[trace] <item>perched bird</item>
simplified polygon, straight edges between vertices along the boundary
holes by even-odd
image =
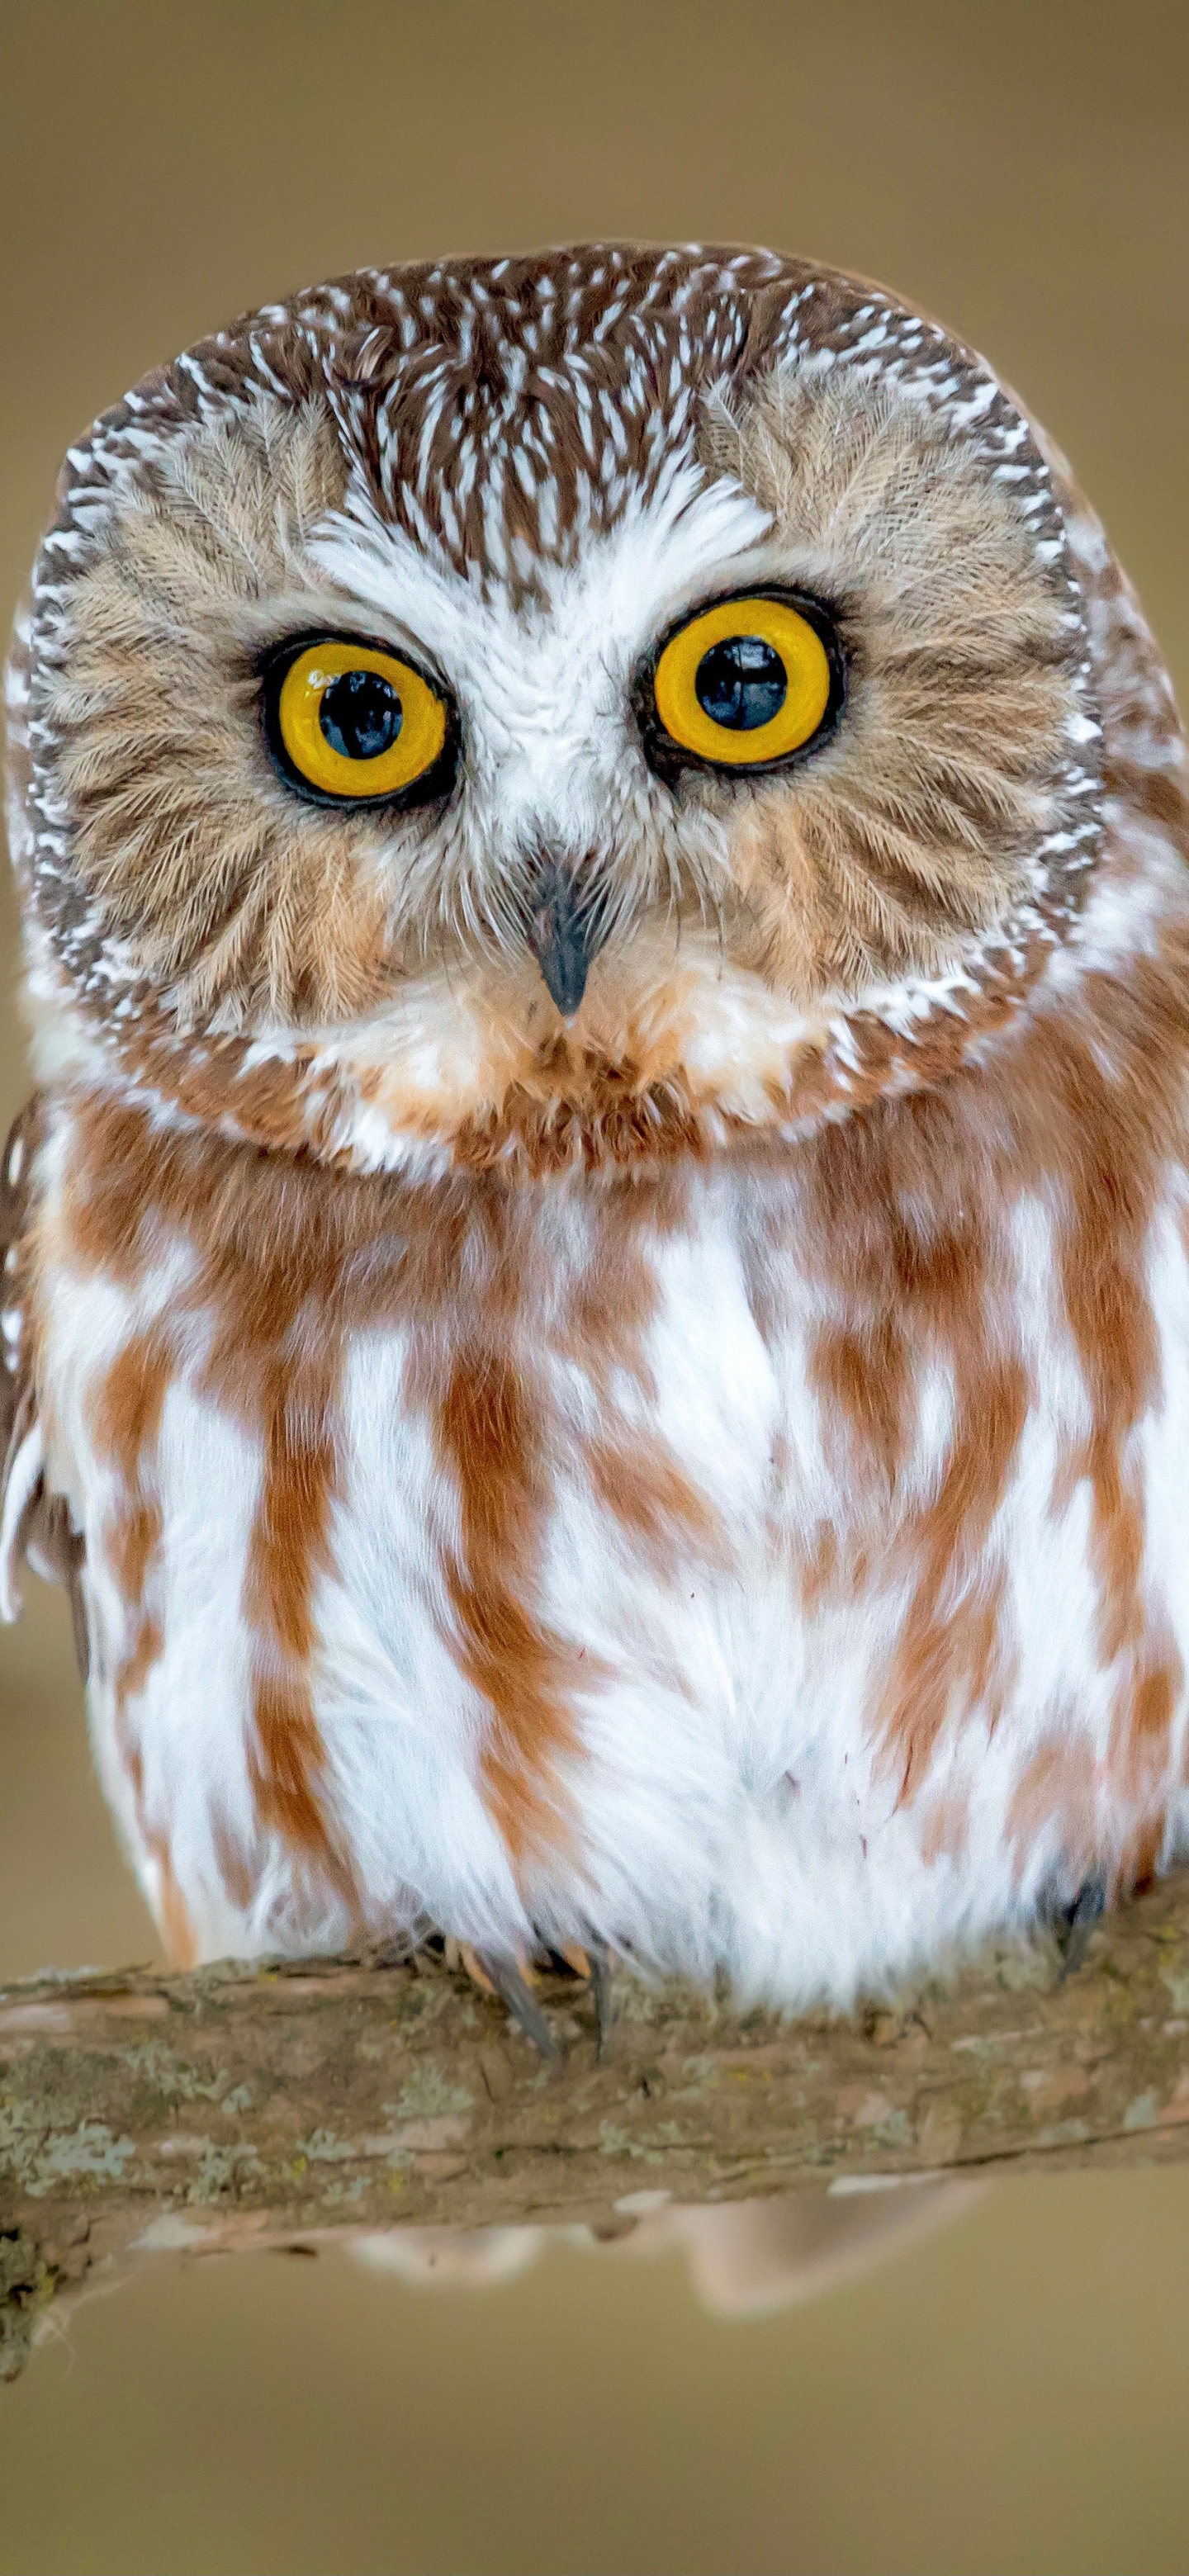
[[[985,361],[879,287],[765,251],[597,247],[359,273],[251,314],[146,378],[70,451],[11,665],[12,816],[36,1091],[6,1157],[7,1612],[25,1555],[73,1587],[100,1775],[173,1958],[331,1948],[436,1927],[533,2016],[517,1966],[539,1947],[731,1980],[742,1997],[844,2003],[1042,1913],[1080,1922],[1186,1848],[1189,1619],[1189,889],[1185,755],[1167,678],[1138,606],[1062,458]]]

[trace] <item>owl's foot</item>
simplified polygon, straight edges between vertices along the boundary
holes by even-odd
[[[595,2005],[597,2025],[597,2055],[601,2061],[607,2052],[614,2015],[609,1952],[603,1944],[589,1940],[584,1947],[569,1945],[560,1954],[574,1973],[589,1984]]]
[[[1062,1962],[1059,1982],[1063,1983],[1080,1969],[1086,1954],[1091,1932],[1105,1910],[1108,1890],[1106,1880],[1099,1875],[1086,1880],[1078,1890],[1072,1902],[1058,1909],[1055,1927],[1055,1935]]]
[[[472,1944],[448,1940],[445,1954],[452,1964],[461,1965],[479,1990],[504,2001],[520,2029],[530,2038],[550,2065],[560,2065],[564,2054],[532,1989],[535,1981],[534,1965],[522,1951],[509,1960],[478,1951]],[[549,1955],[589,1986],[596,2010],[598,2059],[606,2054],[614,2016],[609,1953],[603,1944],[591,1941],[584,1946],[569,1945]]]
[[[501,1958],[478,1951],[470,1943],[447,1944],[447,1957],[455,1956],[481,1991],[503,2000],[517,2025],[534,2044],[550,2066],[560,2067],[564,2055],[531,1988],[533,1970],[526,1958]]]

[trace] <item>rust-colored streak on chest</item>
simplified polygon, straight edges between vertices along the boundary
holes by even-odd
[[[1051,1841],[1056,1828],[1069,1883],[1073,1888],[1096,1867],[1101,1855],[1101,1831],[1093,1749],[1087,1732],[1079,1726],[1076,1708],[1053,1710],[1054,1725],[1021,1772],[1007,1809],[1006,1830],[1018,1880],[1023,1877],[1038,1843]]]
[[[155,1328],[132,1339],[102,1378],[92,1408],[92,1434],[98,1456],[108,1464],[120,1496],[104,1532],[108,1562],[127,1614],[126,1644],[117,1673],[117,1698],[122,1708],[143,1686],[144,1679],[161,1646],[160,1620],[145,1607],[151,1567],[159,1552],[163,1526],[162,1505],[155,1473],[162,1414],[174,1364],[166,1336]]]
[[[872,1578],[905,1586],[906,1608],[871,1717],[881,1762],[898,1780],[901,1801],[914,1797],[952,1710],[982,1704],[992,1721],[1009,1676],[1003,1627],[1004,1584],[1001,1569],[980,1561],[1008,1482],[1027,1414],[1030,1388],[1022,1361],[989,1325],[992,1261],[985,1220],[987,1175],[948,1103],[926,1099],[893,1105],[823,1141],[814,1170],[814,1213],[843,1297],[843,1319],[822,1329],[809,1363],[828,1448],[836,1459],[847,1519],[868,1538],[838,1551],[831,1588],[861,1589]],[[905,1474],[918,1433],[918,1401],[926,1373],[937,1365],[951,1381],[952,1422],[936,1476],[925,1494],[905,1495]],[[873,1552],[870,1533],[883,1528]]]
[[[97,1456],[107,1466],[117,1494],[103,1536],[108,1563],[124,1609],[124,1637],[114,1679],[117,1722],[122,1750],[136,1794],[140,1791],[141,1761],[129,1723],[129,1705],[139,1694],[164,1645],[160,1613],[150,1604],[150,1579],[162,1545],[163,1513],[157,1473],[157,1454],[164,1404],[177,1365],[167,1332],[156,1325],[131,1339],[102,1376],[91,1403],[91,1430]]]
[[[324,1882],[349,1889],[350,1873],[326,1798],[324,1750],[316,1717],[317,1585],[331,1567],[333,1515],[342,1477],[340,1395],[343,1354],[351,1334],[399,1318],[410,1332],[409,1401],[423,1405],[458,1503],[459,1541],[444,1557],[458,1661],[492,1712],[481,1768],[490,1807],[515,1858],[527,1857],[565,1834],[556,1759],[576,1742],[568,1695],[576,1658],[539,1617],[533,1599],[550,1474],[541,1375],[533,1352],[534,1228],[521,1194],[480,1177],[421,1187],[384,1179],[362,1181],[206,1137],[153,1134],[139,1112],[91,1100],[79,1107],[73,1221],[77,1255],[134,1287],[162,1240],[177,1232],[196,1259],[172,1314],[176,1334],[194,1317],[189,1363],[196,1390],[242,1426],[260,1461],[260,1486],[247,1553],[241,1607],[250,1636],[256,1809],[261,1828],[277,1830]]]
[[[1098,1588],[1099,1651],[1105,1664],[1138,1643],[1144,1618],[1140,1581],[1144,1543],[1144,1507],[1140,1462],[1127,1454],[1129,1439],[1160,1389],[1157,1332],[1145,1272],[1148,1233],[1158,1176],[1152,1113],[1160,1110],[1160,1075],[1134,1060],[1127,1079],[1110,1084],[1081,1038],[1064,1029],[1047,1036],[1044,1051],[1053,1123],[1076,1131],[1077,1147],[1060,1174],[1069,1198],[1061,1246],[1061,1279],[1065,1306],[1081,1365],[1091,1415],[1088,1432],[1064,1463],[1063,1487],[1088,1479],[1091,1502],[1091,1555]],[[1111,1050],[1125,1034],[1129,998],[1106,986],[1098,999],[1108,1021],[1102,1033]]]
[[[1089,1557],[1096,1590],[1098,1655],[1104,1668],[1116,1667],[1115,1698],[1107,1760],[1115,1832],[1103,1846],[1102,1860],[1119,1891],[1149,1880],[1157,1864],[1172,1792],[1172,1727],[1184,1693],[1183,1663],[1168,1631],[1160,1595],[1145,1576],[1146,1508],[1138,1429],[1161,1394],[1159,1339],[1148,1279],[1152,1219],[1168,1161],[1184,1159],[1183,1090],[1186,1056],[1185,992],[1189,956],[1170,952],[1159,961],[1139,961],[1124,986],[1099,975],[1090,979],[1080,1028],[1047,1029],[1034,1048],[1035,1077],[1043,1087],[1050,1129],[1065,1145],[1057,1167],[1067,1195],[1061,1242],[1061,1289],[1088,1400],[1089,1426],[1061,1463],[1059,1501],[1085,1482],[1090,1498]]]
[[[663,1565],[683,1542],[707,1545],[713,1518],[660,1439],[620,1420],[613,1390],[618,1376],[654,1394],[642,1349],[658,1292],[645,1241],[679,1224],[685,1186],[664,1174],[638,1184],[603,1183],[585,1210],[588,1229],[581,1259],[552,1230],[550,1197],[478,1176],[468,1185],[465,1225],[439,1231],[436,1302],[426,1311],[423,1262],[418,1345],[409,1383],[419,1389],[459,1513],[458,1544],[442,1551],[454,1646],[461,1669],[492,1712],[480,1762],[485,1800],[516,1867],[525,1872],[572,1843],[576,1821],[558,1774],[581,1750],[573,1694],[599,1687],[608,1669],[602,1657],[557,1634],[540,1608],[545,1530],[559,1500],[557,1478],[563,1466],[613,1514],[630,1543]],[[558,1387],[572,1376],[592,1398],[595,1429],[559,1409]]]
[[[902,1764],[900,1797],[910,1799],[921,1779],[949,1714],[960,1705],[964,1714],[978,1708],[993,1725],[1011,1677],[1005,1630],[1006,1580],[1001,1562],[979,1561],[1006,1488],[1027,1412],[1027,1380],[1020,1362],[990,1363],[984,1350],[965,1351],[957,1374],[956,1417],[951,1448],[935,1496],[911,1514],[897,1555],[914,1570],[915,1584],[884,1692],[882,1712],[885,1759]]]
[[[256,1741],[251,1766],[257,1814],[262,1825],[325,1866],[337,1881],[346,1875],[317,1792],[324,1754],[314,1706],[314,1660],[318,1643],[312,1600],[316,1580],[330,1561],[329,1526],[338,1473],[335,1433],[338,1355],[333,1343],[316,1358],[288,1362],[274,1349],[261,1373],[262,1488],[252,1528],[242,1602],[252,1638],[252,1689]]]
[[[1116,1829],[1107,1857],[1115,1893],[1120,1895],[1144,1889],[1155,1876],[1164,1840],[1169,1804],[1179,1788],[1172,1759],[1174,1722],[1185,1695],[1184,1659],[1158,1610],[1127,1669],[1116,1698],[1107,1759]]]
[[[811,1155],[812,1213],[836,1286],[839,1315],[819,1336],[810,1374],[858,1528],[885,1525],[883,1548],[840,1540],[828,1590],[888,1576],[906,1581],[907,1603],[875,1716],[883,1756],[898,1766],[903,1798],[915,1794],[947,1719],[978,1707],[993,1725],[1018,1667],[1008,1569],[993,1543],[994,1518],[1009,1488],[1029,1407],[1047,1408],[1045,1373],[1030,1379],[1010,1250],[1013,1210],[1029,1195],[1052,1216],[1054,1231],[1053,1305],[1066,1319],[1085,1387],[1090,1424],[1057,1464],[1051,1509],[1063,1513],[1079,1483],[1088,1485],[1099,1659],[1121,1667],[1109,1759],[1117,1807],[1137,1813],[1136,1866],[1158,1840],[1171,1726],[1182,1686],[1156,1636],[1160,1607],[1144,1595],[1144,1495],[1134,1434],[1160,1392],[1157,1329],[1146,1275],[1161,1169],[1184,1154],[1185,960],[1171,957],[1131,964],[1126,981],[1088,976],[1076,1018],[1043,1008],[980,1073],[962,1073],[937,1097],[886,1104],[823,1141]],[[934,1485],[922,1502],[898,1503],[917,1425],[917,1393],[934,1359],[949,1375],[953,1418]]]
[[[260,1488],[247,1553],[240,1607],[250,1638],[253,1731],[250,1765],[260,1826],[277,1831],[320,1877],[341,1889],[350,1877],[323,1796],[324,1757],[314,1704],[314,1585],[326,1565],[337,1471],[336,1410],[342,1343],[340,1307],[344,1268],[358,1247],[359,1226],[336,1181],[210,1138],[154,1134],[134,1109],[92,1099],[77,1108],[67,1212],[74,1256],[135,1290],[171,1235],[184,1241],[193,1261],[173,1303],[169,1331],[140,1337],[120,1356],[101,1392],[96,1445],[112,1454],[128,1497],[113,1539],[124,1598],[141,1603],[148,1564],[161,1535],[160,1503],[150,1480],[150,1456],[169,1373],[188,1371],[194,1390],[242,1427],[260,1459]],[[161,1643],[159,1625],[142,1609],[120,1679],[124,1698],[138,1688]]]
[[[826,1326],[820,1331],[810,1355],[810,1380],[827,1420],[843,1428],[855,1457],[846,1464],[858,1466],[860,1474],[876,1470],[890,1493],[894,1487],[907,1438],[911,1436],[911,1355],[901,1321],[887,1309],[864,1318]]]
[[[560,1354],[580,1372],[593,1398],[594,1428],[572,1427],[575,1463],[603,1508],[618,1523],[627,1547],[663,1581],[670,1579],[679,1561],[692,1557],[722,1565],[730,1555],[728,1536],[710,1497],[696,1485],[661,1432],[647,1419],[660,1395],[648,1354],[647,1334],[658,1308],[657,1269],[650,1252],[669,1240],[688,1241],[691,1222],[689,1177],[665,1170],[642,1185],[612,1185],[601,1190],[590,1255],[574,1279],[559,1334]],[[621,1382],[635,1388],[642,1403],[629,1418],[620,1398]]]
[[[546,1468],[532,1407],[516,1364],[489,1348],[473,1344],[457,1354],[435,1411],[440,1454],[455,1480],[460,1518],[460,1545],[445,1554],[446,1582],[457,1631],[460,1668],[493,1712],[480,1763],[487,1803],[515,1863],[565,1837],[554,1767],[558,1755],[571,1749],[576,1738],[565,1691],[573,1660],[525,1604],[536,1570]]]
[[[671,1577],[679,1561],[692,1556],[722,1563],[728,1552],[721,1520],[710,1502],[681,1467],[662,1438],[633,1427],[616,1438],[596,1439],[586,1445],[584,1457],[595,1496],[619,1523],[632,1550],[663,1579]]]

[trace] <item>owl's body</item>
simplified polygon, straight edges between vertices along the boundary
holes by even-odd
[[[493,1957],[587,1941],[786,2001],[851,1997],[1001,1925],[1138,1883],[1189,1843],[1189,899],[1183,745],[1155,650],[1096,525],[983,364],[872,289],[766,255],[602,252],[355,279],[240,326],[143,387],[74,454],[17,673],[18,829],[41,1100],[9,1179],[28,1204],[13,1257],[8,1548],[81,1557],[95,1742],[108,1796],[176,1956],[314,1949],[431,1922]],[[407,657],[446,710],[417,796],[309,795],[268,728],[270,673],[327,634]],[[817,729],[767,763],[710,734],[665,733],[667,640],[742,598],[753,643],[773,601],[827,638]]]

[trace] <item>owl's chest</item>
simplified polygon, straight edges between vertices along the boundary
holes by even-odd
[[[778,1314],[747,1241],[747,1200],[686,1188],[679,1203],[602,1205],[577,1193],[410,1208],[351,1206],[354,1230],[295,1221],[274,1232],[265,1206],[249,1240],[143,1219],[134,1258],[122,1242],[83,1262],[61,1205],[44,1228],[38,1344],[50,1465],[118,1586],[132,1593],[152,1567],[189,1557],[226,1568],[232,1529],[242,1564],[236,1597],[241,1615],[315,1651],[336,1588],[379,1621],[385,1591],[434,1596],[457,1632],[509,1620],[513,1598],[538,1626],[566,1600],[683,1594],[689,1568],[718,1584],[748,1579],[789,1545],[793,1528],[839,1505],[827,1398],[812,1383],[810,1295],[795,1266],[784,1261]]]
[[[1116,1334],[1107,1372],[1060,1297],[1061,1249],[1049,1222],[983,1209],[965,1188],[924,1215],[909,1259],[900,1210],[811,1187],[804,1162],[686,1171],[647,1185],[409,1189],[334,1180],[172,1139],[121,1163],[111,1136],[71,1138],[41,1226],[38,1340],[50,1464],[85,1535],[96,1732],[106,1779],[149,1880],[167,1850],[205,1947],[339,1940],[351,1923],[434,1918],[472,1938],[531,1919],[581,1925],[592,1904],[658,1954],[694,1961],[746,1885],[758,1942],[772,1906],[828,1869],[862,1912],[875,1888],[892,1919],[910,1862],[930,1903],[980,1855],[988,1906],[1050,1865],[1073,1801],[1088,1850],[1150,1812],[1158,1839],[1180,1738],[1189,1610],[1174,1532],[1189,1412],[1172,1360],[1189,1312],[1183,1264],[1165,1269],[1162,1306],[1133,1310],[1139,1358],[1168,1343],[1158,1414]]]
[[[114,1227],[102,1257],[82,1264],[65,1195],[47,1239],[43,1364],[50,1443],[85,1534],[100,1653],[126,1706],[204,1631],[220,1634],[274,1771],[353,1708],[385,1704],[486,1742],[491,1798],[510,1842],[531,1840],[531,1783],[558,1771],[624,1692],[695,1712],[761,1771],[783,1744],[790,1715],[849,1693],[857,1723],[870,1714],[870,1668],[880,1666],[893,1730],[899,1703],[886,1669],[906,1618],[927,1664],[931,1629],[964,1635],[962,1597],[1005,1552],[1000,1510],[1038,1428],[1019,1340],[1030,1292],[971,1282],[970,1313],[910,1312],[888,1278],[848,1280],[790,1171],[687,1173],[649,1187],[397,1192],[263,1174],[257,1203],[231,1201],[226,1172],[197,1170],[182,1203],[175,1169],[146,1174],[134,1251]]]
[[[124,1700],[204,1622],[230,1638],[264,1734],[295,1736],[376,1657],[400,1675],[403,1698],[463,1708],[516,1743],[523,1770],[574,1734],[573,1700],[628,1659],[687,1692],[704,1687],[708,1621],[736,1660],[766,1599],[781,1630],[805,1616],[825,1531],[840,1528],[849,1479],[829,1385],[815,1384],[821,1300],[792,1244],[796,1211],[772,1187],[686,1176],[651,1189],[399,1192],[198,1161],[184,1176],[160,1153],[139,1176],[134,1229],[84,1171],[90,1233],[82,1232],[78,1138],[42,1230],[41,1369],[50,1461],[83,1529],[101,1653]]]

